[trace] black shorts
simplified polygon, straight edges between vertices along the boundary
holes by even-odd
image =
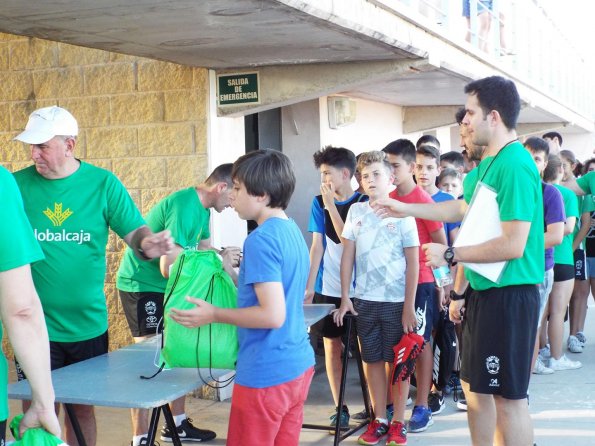
[[[562,264],[554,264],[554,282],[561,282],[574,279],[575,277],[575,272],[574,265]]]
[[[424,337],[426,342],[430,342],[432,330],[438,325],[440,311],[438,307],[436,292],[436,286],[434,282],[430,282],[418,284],[415,299],[415,313],[417,321],[416,333]]]
[[[467,299],[463,335],[464,348],[462,354],[461,379],[469,383],[471,391],[482,394],[496,394],[508,399],[526,399],[529,382],[539,309],[539,293],[536,285],[519,285],[472,292]]]
[[[118,290],[126,318],[133,337],[139,337],[158,334],[163,330],[163,324],[160,323],[163,317],[164,293],[154,292],[130,292]]]
[[[4,445],[6,440],[6,434],[7,420],[2,420],[4,421],[0,421],[0,445]]]
[[[316,334],[322,337],[333,338],[343,337],[346,334],[345,325],[339,326],[335,323],[331,314],[329,314],[311,327],[311,333]],[[324,295],[317,293],[315,293],[313,300],[313,304],[334,304],[336,308],[339,308],[341,303],[341,298]]]
[[[575,276],[575,280],[586,280],[587,275],[586,272],[586,261],[585,254],[584,250],[579,248],[574,251],[574,262]]]
[[[401,302],[378,302],[365,300],[356,298],[354,301],[354,308],[357,313],[356,320],[357,333],[360,344],[362,359],[364,362],[371,363],[382,361],[392,363],[394,359],[394,352],[393,347],[397,345],[403,335],[402,314],[404,304]]]
[[[99,336],[88,340],[73,342],[62,342],[50,341],[50,347],[51,371],[57,369],[105,354],[107,353],[109,344],[108,331]],[[27,379],[17,360],[15,358],[15,363],[18,381]]]

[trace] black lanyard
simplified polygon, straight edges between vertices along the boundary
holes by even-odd
[[[494,157],[477,183],[481,183],[485,177],[488,171],[492,166],[492,165],[496,160],[500,153],[504,151],[504,149],[514,142],[518,141],[518,138],[515,138],[504,145],[498,152]]]

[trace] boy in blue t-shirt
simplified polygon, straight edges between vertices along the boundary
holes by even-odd
[[[340,265],[343,248],[340,237],[348,211],[352,204],[362,201],[367,201],[367,196],[353,190],[351,183],[356,167],[356,157],[349,149],[328,146],[313,155],[315,167],[320,171],[321,181],[320,194],[313,198],[308,229],[312,234],[312,244],[310,250],[310,269],[305,298],[305,303],[332,304],[339,308],[341,301]],[[335,406],[338,405],[342,366],[342,351],[345,328],[336,326],[330,314],[312,327],[312,331],[323,338],[326,371]],[[331,427],[336,427],[338,417],[340,427],[348,427],[350,416],[347,404],[331,415]],[[353,296],[353,284],[350,289],[350,296]]]
[[[314,353],[311,347],[304,320],[303,301],[309,267],[308,249],[298,227],[284,212],[295,187],[295,177],[289,159],[280,152],[272,150],[259,150],[240,157],[234,164],[232,173],[233,187],[230,197],[232,206],[242,219],[257,221],[258,227],[245,239],[238,283],[238,309],[218,308],[192,296],[186,299],[197,306],[190,310],[172,310],[171,316],[173,320],[187,327],[195,327],[215,322],[237,325],[239,342],[236,379],[232,399],[227,444],[251,444],[297,446],[303,418],[303,409],[314,371]]]
[[[386,408],[388,383],[386,368],[394,365],[394,346],[398,344],[403,334],[416,331],[415,298],[419,272],[419,240],[415,221],[412,217],[382,219],[376,215],[368,202],[353,204],[348,212],[342,235],[344,244],[341,266],[341,307],[334,311],[335,323],[342,325],[344,316],[348,311],[356,315],[356,325],[366,377],[376,418],[368,426],[368,430],[358,438],[359,444],[374,445],[387,436],[387,446],[405,445],[407,441],[407,429],[404,421],[406,401],[408,397],[409,381],[403,381],[393,386],[394,415],[389,425]],[[362,175],[362,182],[371,202],[383,198],[387,198],[394,179],[385,153],[376,151],[362,154],[358,162]],[[353,303],[350,299],[353,264],[357,262],[355,297]]]

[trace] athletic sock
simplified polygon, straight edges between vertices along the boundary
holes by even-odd
[[[182,414],[173,416],[176,427],[179,427],[184,420],[188,418],[187,417],[185,413]]]

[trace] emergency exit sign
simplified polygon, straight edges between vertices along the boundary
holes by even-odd
[[[219,106],[235,105],[240,104],[257,104],[260,102],[259,89],[259,81],[257,72],[251,73],[244,73],[217,75],[218,83],[218,100]]]

